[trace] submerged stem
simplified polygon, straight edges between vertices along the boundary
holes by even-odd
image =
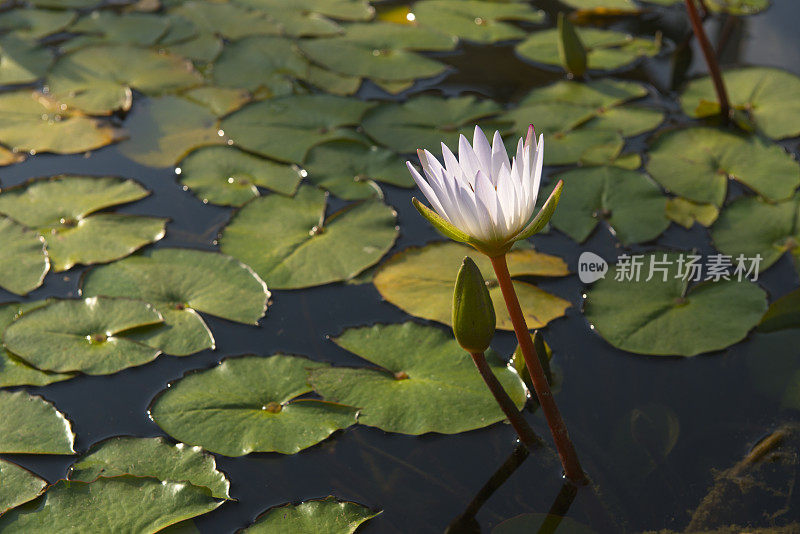
[[[721,72],[715,53],[703,27],[701,18],[699,14],[694,0],[685,0],[687,10],[691,23],[693,31],[697,39],[706,61],[713,83],[716,92],[721,114],[726,121],[730,117],[730,105]]]
[[[584,484],[588,482],[579,462],[576,452],[568,434],[567,429],[558,409],[538,357],[509,274],[505,254],[491,259],[514,329],[517,338],[539,402],[553,436],[566,478],[577,484]]]

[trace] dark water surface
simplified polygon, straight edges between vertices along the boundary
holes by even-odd
[[[614,349],[594,333],[580,312],[583,287],[575,275],[564,279],[539,281],[542,287],[574,303],[566,317],[552,322],[545,331],[561,381],[556,397],[582,459],[619,525],[612,530],[683,529],[713,482],[713,470],[731,467],[758,441],[781,423],[798,419],[798,413],[780,409],[778,401],[755,393],[749,371],[754,359],[771,357],[750,339],[725,351],[687,359],[637,356]],[[403,436],[357,425],[297,455],[255,454],[240,458],[217,457],[218,465],[232,480],[232,495],[238,500],[194,521],[200,532],[224,533],[246,526],[263,510],[278,504],[332,494],[385,511],[358,532],[440,532],[465,509],[477,491],[514,450],[515,434],[509,425],[498,424],[486,429],[458,435]],[[325,339],[351,326],[409,320],[406,314],[382,300],[371,284],[356,286],[338,284],[298,291],[273,291],[272,304],[258,328],[207,317],[218,349],[183,358],[161,356],[153,363],[109,376],[81,378],[29,390],[51,401],[73,421],[78,451],[113,435],[159,436],[164,434],[147,416],[147,405],[156,394],[189,370],[206,368],[230,355],[292,353],[339,364],[360,364],[357,358]],[[85,157],[40,155],[0,171],[3,188],[31,178],[62,173],[107,174],[135,178],[154,192],[152,196],[120,211],[171,217],[166,237],[155,246],[186,246],[212,250],[217,233],[233,210],[204,204],[176,184],[174,172],[143,167],[128,160],[112,146]],[[800,1],[775,0],[772,8],[757,16],[708,24],[712,36],[727,34],[724,63],[774,65],[800,74]],[[509,102],[559,77],[518,61],[510,47],[482,48],[466,47],[442,58],[457,69],[442,78],[418,84],[415,90],[441,89],[450,95],[467,90]],[[476,516],[484,532],[504,520],[526,512],[546,513],[562,487],[558,468],[550,451],[529,457],[489,499]],[[649,473],[615,444],[615,433],[632,411],[654,405],[666,407],[676,414],[681,433],[665,460]],[[580,250],[591,250],[612,261],[621,251],[606,228],[601,228],[581,247],[557,232],[534,238],[538,249],[564,257],[573,272]],[[411,192],[385,186],[386,201],[398,210],[401,234],[394,251],[439,238],[410,205]],[[799,280],[786,256],[758,280],[774,299],[797,287]],[[645,80],[667,93],[674,84],[668,53],[622,76]],[[707,231],[696,226],[690,232],[673,224],[657,245],[711,252]],[[48,277],[45,285],[27,298],[77,296],[81,268]],[[13,456],[14,460],[51,481],[63,477],[73,457]],[[639,23],[644,31],[656,24],[672,29],[678,42],[687,30],[681,10],[673,10],[660,22],[645,18]],[[568,515],[602,530],[602,525],[587,516],[580,494]],[[516,345],[512,333],[501,333],[494,348],[508,355]],[[530,411],[525,416],[549,444],[550,438],[541,415]],[[686,71],[692,76],[705,70],[697,54]],[[676,112],[676,102],[652,97]],[[0,301],[19,300],[12,294],[1,294]],[[364,88],[362,96],[376,96],[379,92]],[[797,140],[783,144],[796,153]],[[800,509],[792,510],[793,518],[800,521]]]

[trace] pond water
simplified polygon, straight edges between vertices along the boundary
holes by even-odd
[[[536,280],[540,287],[568,300],[573,306],[544,330],[558,378],[557,400],[583,462],[614,522],[612,527],[592,514],[591,500],[581,492],[566,515],[599,531],[683,530],[715,482],[715,473],[737,464],[758,441],[785,423],[798,422],[797,411],[781,408],[780,400],[763,394],[753,383],[753,369],[777,352],[795,350],[800,337],[787,335],[771,346],[758,334],[728,349],[691,358],[634,355],[614,348],[596,334],[580,311],[585,286],[575,277]],[[192,521],[201,533],[223,533],[247,526],[258,514],[274,505],[330,495],[384,510],[381,515],[362,526],[359,533],[441,532],[465,511],[478,492],[515,449],[515,434],[508,424],[496,424],[483,429],[455,435],[407,436],[356,425],[296,455],[258,453],[236,458],[216,455],[218,467],[231,478],[234,501]],[[87,376],[28,390],[53,402],[73,422],[78,452],[112,435],[166,436],[147,414],[152,398],[187,371],[207,368],[230,355],[288,353],[337,364],[360,365],[359,359],[328,340],[350,326],[404,322],[411,317],[382,298],[371,283],[359,285],[332,284],[301,290],[273,290],[269,310],[257,328],[208,317],[217,348],[182,358],[162,355],[153,362],[108,376]],[[65,173],[124,176],[138,180],[154,194],[118,211],[170,217],[165,238],[152,246],[215,249],[218,234],[234,210],[203,203],[177,184],[174,170],[151,168],[132,162],[113,145],[92,152],[90,156],[41,154],[0,170],[4,189],[32,178]],[[456,69],[432,80],[420,81],[401,98],[419,92],[474,93],[505,102],[515,102],[532,88],[560,79],[562,75],[531,66],[514,55],[513,47],[462,45],[456,52],[433,55]],[[771,8],[760,14],[725,22],[723,17],[709,24],[712,40],[725,33],[724,65],[772,65],[800,74],[800,4],[792,0],[774,0]],[[528,457],[484,502],[475,518],[483,533],[522,513],[547,513],[562,488],[558,467],[550,450]],[[668,53],[619,76],[648,82],[668,96],[649,98],[671,110],[668,122],[683,122],[670,92],[680,81],[706,71],[696,50],[687,69],[675,80]],[[563,257],[574,273],[580,252],[590,250],[611,261],[620,254],[620,244],[602,227],[581,246],[557,231],[533,239],[536,249]],[[412,190],[382,185],[386,202],[397,210],[400,236],[391,253],[440,238],[411,207]],[[713,253],[706,230],[697,225],[688,231],[674,224],[655,242],[632,250],[649,250],[656,246]],[[77,297],[83,266],[49,276],[44,285],[24,298]],[[63,456],[4,455],[52,482],[63,477],[74,458]],[[797,287],[797,275],[787,255],[758,279],[773,300]],[[687,27],[680,10],[668,10],[662,20],[640,18],[640,30],[663,27],[667,38],[685,34]],[[500,354],[510,355],[516,343],[512,333],[500,332],[493,345]],[[630,446],[618,435],[633,422],[638,448],[650,451],[644,455],[630,454]],[[540,413],[526,409],[525,417],[549,444],[549,432]],[[782,520],[800,522],[799,495],[792,494]],[[386,94],[368,84],[358,96],[388,98]],[[772,503],[750,503],[750,510],[771,510]],[[643,146],[645,135],[629,141],[634,149]],[[0,301],[20,300],[15,295],[2,291]],[[624,19],[614,24],[625,29],[637,29]],[[797,140],[782,144],[797,155]],[[563,522],[558,532],[571,532],[571,526]],[[475,531],[461,525],[452,532]]]

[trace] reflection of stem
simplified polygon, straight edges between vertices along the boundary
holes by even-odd
[[[522,442],[529,450],[533,451],[542,447],[543,443],[524,419],[514,403],[508,395],[499,381],[491,370],[487,362],[483,353],[471,353],[472,358],[482,377],[485,382]]]
[[[536,534],[550,534],[555,533],[563,518],[567,513],[577,494],[578,488],[574,485],[570,483],[564,483],[552,504],[545,519]]]
[[[574,483],[585,484],[587,479],[582,469],[573,445],[569,437],[567,429],[556,404],[535,349],[510,276],[505,255],[490,258],[514,328],[514,329],[540,405],[552,433],[563,468],[565,476]]]
[[[721,73],[714,51],[706,34],[703,28],[702,21],[695,5],[695,0],[685,0],[687,10],[691,23],[693,31],[697,39],[706,61],[713,83],[717,96],[720,107],[720,112],[724,119],[728,120],[730,113],[730,106],[726,90]]]

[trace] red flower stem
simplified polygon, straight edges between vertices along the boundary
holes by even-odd
[[[508,310],[526,365],[531,377],[535,392],[552,434],[567,479],[577,484],[584,484],[588,481],[582,469],[573,445],[569,437],[566,426],[559,412],[531,338],[528,328],[512,283],[505,255],[490,258]]]
[[[538,437],[522,416],[517,407],[508,395],[488,364],[483,353],[471,353],[472,358],[481,376],[519,437],[521,442],[531,451],[535,451],[543,446],[542,440]]]
[[[703,27],[701,18],[699,14],[694,0],[685,0],[687,10],[691,23],[693,31],[697,39],[706,61],[713,83],[717,96],[720,107],[720,113],[726,121],[730,115],[730,105],[718,62],[715,53]]]

